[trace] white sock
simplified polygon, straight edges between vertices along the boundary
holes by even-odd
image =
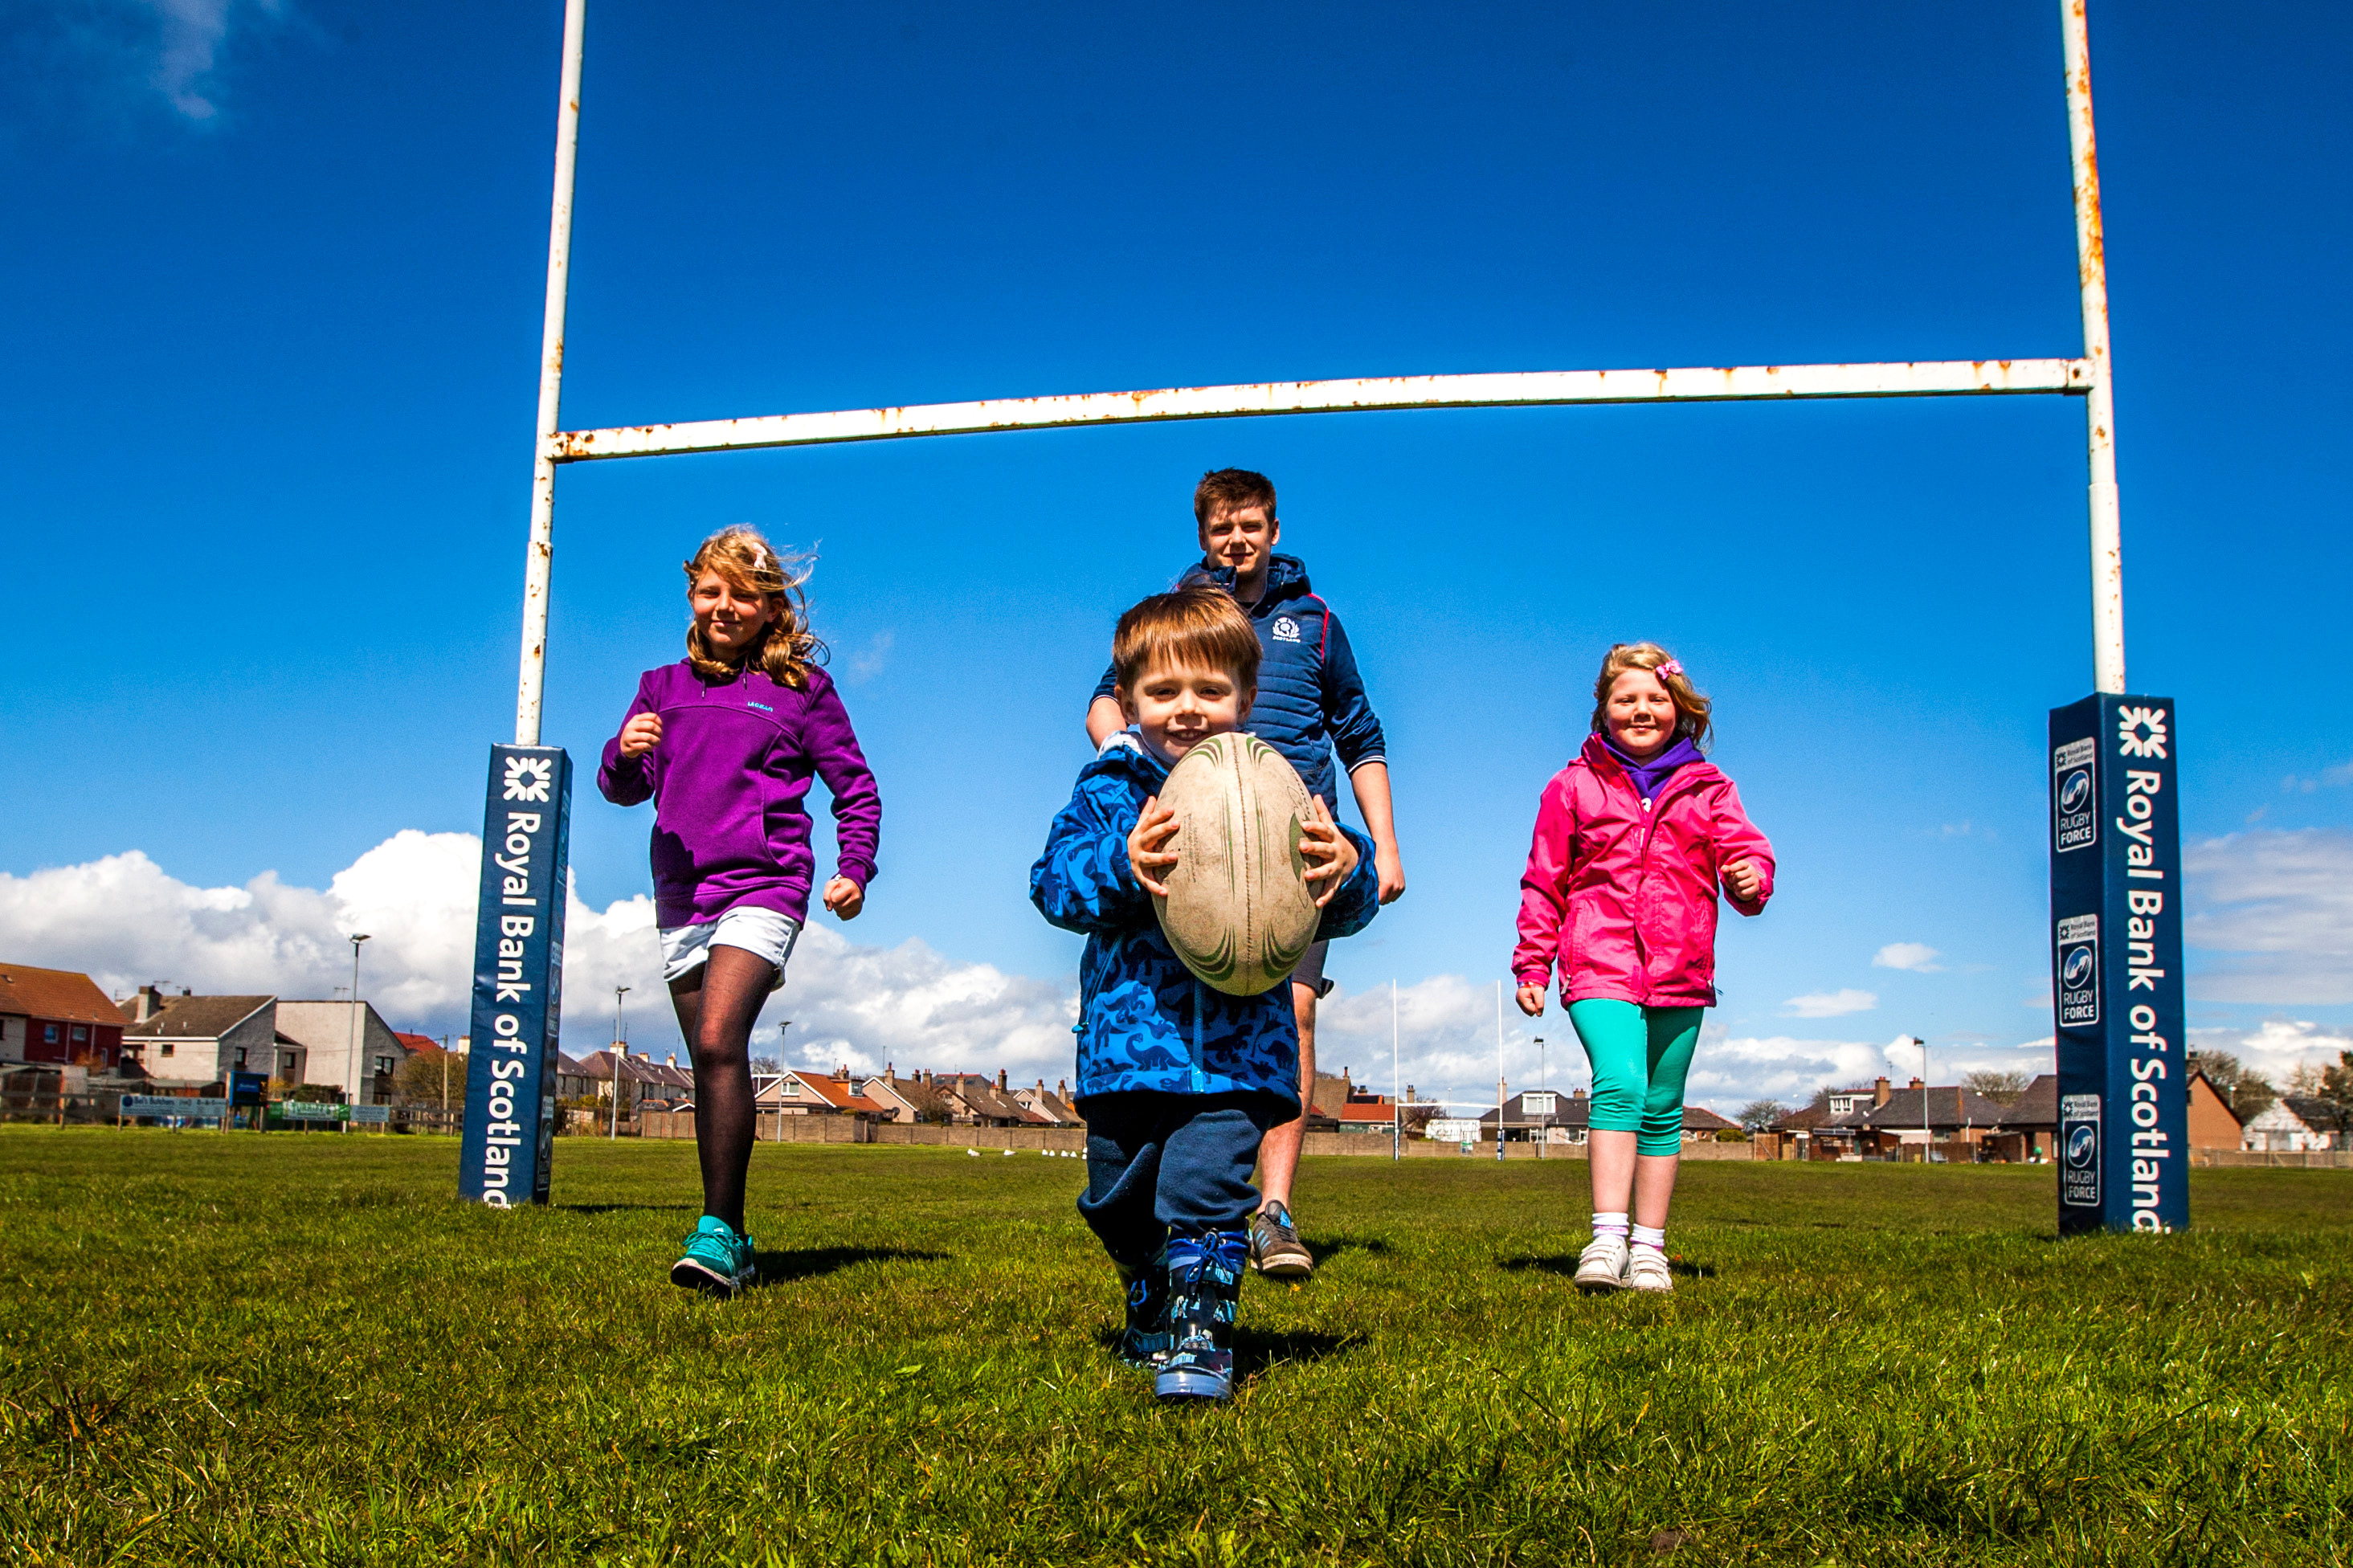
[[[1597,1238],[1607,1236],[1613,1236],[1620,1239],[1627,1237],[1630,1215],[1624,1212],[1597,1213],[1592,1215],[1592,1232]]]
[[[1645,1247],[1663,1254],[1664,1227],[1653,1227],[1636,1225],[1630,1227],[1630,1241],[1633,1246]]]

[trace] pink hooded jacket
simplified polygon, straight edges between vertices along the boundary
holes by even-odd
[[[1726,898],[1744,916],[1759,914],[1773,890],[1774,863],[1770,842],[1747,820],[1732,781],[1710,763],[1687,763],[1665,780],[1648,807],[1598,733],[1544,790],[1525,871],[1513,970],[1519,984],[1546,986],[1557,963],[1565,1002],[1612,999],[1659,1007],[1713,1006],[1716,899],[1724,868],[1745,858],[1756,861],[1763,879],[1753,904]]]

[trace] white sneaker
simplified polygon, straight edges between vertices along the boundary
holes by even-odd
[[[1579,1289],[1603,1290],[1619,1289],[1628,1261],[1629,1245],[1624,1237],[1614,1235],[1597,1235],[1582,1250],[1573,1281]]]
[[[1661,1293],[1672,1292],[1675,1287],[1665,1254],[1653,1247],[1645,1246],[1632,1248],[1626,1268],[1624,1287],[1632,1290]]]

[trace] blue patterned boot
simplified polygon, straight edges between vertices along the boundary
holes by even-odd
[[[1249,1256],[1249,1232],[1238,1229],[1189,1237],[1172,1237],[1166,1247],[1167,1329],[1172,1344],[1157,1369],[1154,1390],[1159,1398],[1221,1401],[1231,1398],[1233,1377],[1232,1339],[1241,1279]]]
[[[1117,1265],[1125,1297],[1125,1317],[1118,1351],[1119,1358],[1129,1365],[1156,1371],[1173,1345],[1167,1326],[1167,1255],[1165,1248],[1148,1263],[1139,1267]]]

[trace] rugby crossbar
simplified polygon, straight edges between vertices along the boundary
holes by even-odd
[[[565,431],[559,421],[586,0],[566,0],[538,411],[517,696],[516,744],[533,746],[540,741],[556,470],[565,464],[617,458],[797,447],[923,437],[1213,418],[1414,409],[2038,394],[2080,395],[2085,408],[2094,689],[2110,694],[2126,690],[2121,560],[2105,252],[2084,0],[2059,0],[2084,340],[2079,358],[1486,374],[1293,382],[1004,399]]]
[[[2089,393],[2093,368],[2081,359],[1973,361],[1482,374],[1289,382],[990,400],[617,427],[557,433],[545,456],[556,463],[1006,431],[1215,418],[1409,409],[1549,406],[1553,405]]]

